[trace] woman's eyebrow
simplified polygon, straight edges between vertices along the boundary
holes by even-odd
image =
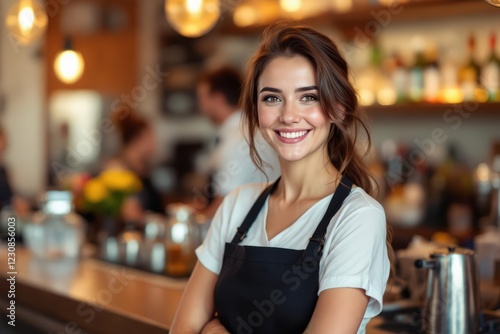
[[[314,90],[318,90],[318,87],[316,86],[305,86],[307,87],[302,87],[295,89],[295,92],[302,92]],[[278,93],[282,93],[282,90],[276,88],[268,87],[263,87],[260,91],[259,93],[265,92],[265,91]]]

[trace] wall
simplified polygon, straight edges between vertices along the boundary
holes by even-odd
[[[41,54],[43,40],[39,40],[31,46],[16,48],[10,41],[4,25],[4,19],[7,12],[15,0],[1,0],[0,5],[0,15],[1,19],[0,30],[0,90],[5,96],[7,101],[6,108],[1,116],[1,122],[7,133],[9,145],[5,158],[5,162],[9,167],[12,185],[17,192],[27,196],[34,196],[44,189],[46,177],[45,154],[45,144],[46,140],[44,108],[45,102],[45,71]]]

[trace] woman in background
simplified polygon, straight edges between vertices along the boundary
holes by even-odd
[[[151,126],[146,120],[133,112],[115,112],[113,121],[119,132],[119,136],[121,147],[119,154],[113,159],[107,163],[106,168],[125,168],[134,172],[140,179],[142,183],[142,190],[136,195],[126,200],[122,210],[122,216],[126,222],[144,222],[144,211],[150,211],[160,213],[164,212],[163,200],[160,194],[152,182],[150,175],[150,162],[155,152],[156,146],[156,140],[155,135]]]
[[[257,166],[262,167],[254,143],[255,134],[258,130],[276,152],[280,160],[281,178],[270,185],[260,184],[242,186],[229,194],[218,209],[204,243],[197,249],[198,263],[187,285],[170,333],[364,333],[367,322],[381,311],[383,296],[391,268],[392,250],[386,228],[386,218],[382,206],[371,197],[372,185],[367,168],[358,147],[358,132],[367,129],[362,121],[356,93],[349,80],[348,66],[334,43],[327,37],[310,28],[281,22],[266,29],[261,46],[250,62],[242,98],[252,157]]]

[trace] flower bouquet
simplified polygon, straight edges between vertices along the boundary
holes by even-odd
[[[98,176],[87,181],[84,186],[83,191],[83,210],[85,211],[104,216],[118,218],[120,215],[121,208],[126,198],[141,190],[142,186],[140,179],[131,171],[123,169],[110,169],[104,171]]]

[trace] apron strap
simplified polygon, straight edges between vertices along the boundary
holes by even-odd
[[[313,257],[319,260],[322,254],[327,228],[331,220],[340,208],[350,192],[353,184],[351,180],[347,176],[343,175],[341,180],[327,209],[325,214],[312,236],[305,251],[304,255],[305,259]]]
[[[231,243],[233,244],[237,244],[242,241],[251,226],[257,217],[268,196],[275,190],[279,182],[281,177],[279,177],[275,182],[267,187],[260,195],[253,205],[245,218],[243,222],[237,229],[237,231]]]

